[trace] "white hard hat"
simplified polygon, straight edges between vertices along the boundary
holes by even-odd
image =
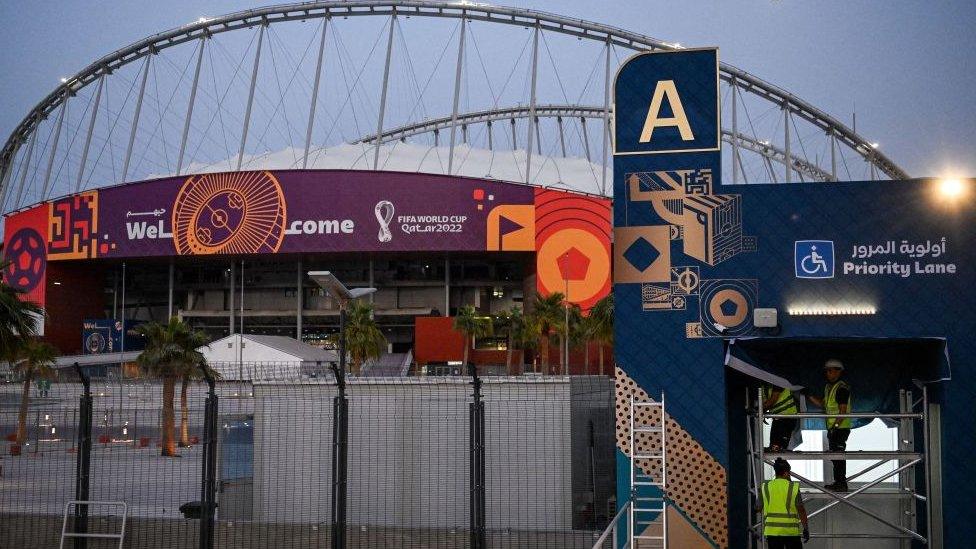
[[[836,359],[828,359],[824,365],[824,369],[838,369],[842,371],[845,369],[843,364],[840,360]]]

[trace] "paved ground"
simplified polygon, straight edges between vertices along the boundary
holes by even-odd
[[[215,534],[215,547],[223,549],[280,549],[323,548],[331,546],[331,531],[327,526],[219,522]],[[441,549],[470,547],[470,534],[466,531],[413,530],[354,526],[347,529],[347,546],[352,549],[370,548],[385,549]],[[198,547],[198,520],[186,520],[134,519],[127,524],[125,547],[145,549],[194,549]],[[57,547],[60,537],[61,517],[43,516],[0,515],[0,542],[4,543],[3,547],[14,547],[26,549]],[[487,546],[492,549],[590,549],[597,537],[597,532],[509,532],[488,532],[486,536]],[[91,517],[90,532],[118,532],[120,526],[117,520]],[[89,547],[109,547],[104,543]],[[609,542],[604,548],[611,549]]]

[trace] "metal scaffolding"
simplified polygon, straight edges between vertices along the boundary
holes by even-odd
[[[828,513],[836,514],[851,511],[865,515],[887,528],[883,531],[811,532],[811,538],[856,539],[860,538],[900,540],[900,547],[911,547],[913,542],[929,545],[934,503],[928,499],[932,491],[929,472],[929,407],[927,391],[923,386],[921,398],[915,400],[912,391],[901,390],[899,396],[900,412],[895,414],[875,413],[832,414],[828,417],[860,419],[880,419],[897,422],[898,450],[841,451],[788,451],[766,452],[763,427],[766,419],[792,419],[803,420],[828,418],[826,413],[764,414],[762,404],[762,390],[758,390],[751,404],[747,419],[747,442],[749,446],[750,522],[750,548],[765,548],[763,516],[758,505],[762,484],[766,479],[766,465],[771,467],[777,457],[792,461],[864,460],[875,462],[847,477],[851,482],[884,465],[893,463],[895,468],[860,486],[851,486],[850,492],[836,492],[826,489],[823,485],[791,471],[790,476],[801,483],[809,519]],[[890,520],[861,504],[866,499],[898,500],[899,504],[898,520]],[[883,482],[897,476],[897,490],[880,486]],[[923,434],[922,448],[918,449],[915,440],[917,430]],[[917,487],[918,478],[924,479],[924,492],[920,493]]]

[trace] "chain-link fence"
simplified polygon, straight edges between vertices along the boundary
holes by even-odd
[[[205,435],[207,384],[174,382],[173,421],[177,457],[163,456],[163,384],[158,380],[92,382],[91,454],[78,437],[84,391],[81,383],[57,382],[44,393],[31,385],[26,439],[16,438],[23,384],[0,384],[0,433],[5,434],[0,461],[0,547],[53,547],[59,544],[66,503],[77,498],[85,454],[90,458],[87,500],[126,503],[125,543],[130,547],[207,547],[210,536],[200,534],[201,525],[212,530],[212,547],[407,547],[411,548],[506,547],[590,547],[616,511],[613,385],[610,378],[593,376],[460,377],[348,378],[342,391],[332,375],[267,376],[265,381],[218,381],[216,388],[213,496],[217,505],[212,524],[206,511]],[[87,520],[70,511],[67,530],[118,534],[122,529],[120,508],[89,507]],[[196,501],[187,518],[179,507]],[[106,542],[91,540],[88,546],[101,547]]]

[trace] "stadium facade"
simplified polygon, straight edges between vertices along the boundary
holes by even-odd
[[[505,182],[421,174],[357,171],[251,171],[159,179],[88,191],[40,203],[7,216],[5,230],[9,280],[47,309],[45,336],[65,354],[83,351],[83,321],[100,318],[161,321],[174,314],[217,337],[243,329],[248,333],[290,336],[316,342],[338,327],[338,305],[307,277],[307,271],[330,270],[349,285],[378,287],[372,299],[378,321],[395,353],[419,349],[418,363],[459,360],[461,350],[449,318],[461,305],[472,304],[483,315],[498,314],[541,293],[562,292],[585,310],[610,291],[610,201],[604,198]],[[475,362],[504,362],[504,341],[485,340],[473,354]]]

